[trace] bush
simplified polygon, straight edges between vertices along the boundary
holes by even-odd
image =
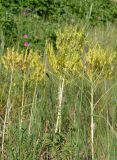
[[[5,39],[5,47],[8,47],[10,45],[12,46],[16,40],[17,38],[17,26],[14,19],[14,14],[8,10],[5,9],[5,7],[0,6],[0,18],[1,16],[0,21],[0,26],[3,32],[3,34],[5,38],[4,41]]]
[[[74,0],[60,0],[62,1],[56,0],[24,0],[26,1],[18,0],[9,0],[3,1],[5,0],[0,0],[0,3],[5,7],[8,9],[9,9],[14,13],[19,12],[19,10],[26,9],[31,12],[36,13],[40,16],[45,18],[52,17],[54,16],[56,20],[58,17],[62,17],[67,14],[67,15],[72,14],[70,15],[75,15],[81,19],[85,19],[86,20],[88,18],[92,24],[96,24],[98,22],[105,22],[109,21],[113,22],[116,19],[117,15],[117,7],[116,2],[109,0],[97,0],[93,1],[89,0],[78,0],[80,1]]]

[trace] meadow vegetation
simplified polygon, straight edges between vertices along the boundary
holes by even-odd
[[[18,0],[0,0],[0,154],[0,160],[117,160],[117,23],[117,2],[110,0],[60,0]]]

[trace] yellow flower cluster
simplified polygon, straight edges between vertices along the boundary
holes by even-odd
[[[84,37],[85,39],[84,33],[84,29],[82,29],[78,30],[77,27],[78,26],[74,26],[70,25],[71,26],[66,26],[62,29],[59,29],[56,33],[56,49],[57,49],[59,53],[57,54],[63,54],[64,56],[67,55],[71,56],[73,54],[78,54],[78,52],[81,52],[83,43],[84,43]]]
[[[40,55],[39,57],[38,53],[31,51],[30,51],[29,55],[25,54],[25,56],[23,60],[22,69],[27,75],[28,77],[29,75],[29,80],[34,80],[39,81],[43,78],[44,74],[44,66],[41,62],[40,64]]]
[[[8,47],[6,54],[4,56],[3,55],[1,59],[3,64],[4,64],[4,66],[6,69],[11,71],[12,69],[12,71],[17,69],[17,66],[18,68],[21,64],[21,61],[23,57],[23,55],[18,53],[18,52],[13,49],[9,49]]]
[[[89,78],[90,79],[94,78],[95,79],[100,77],[107,78],[111,78],[113,71],[114,67],[114,63],[113,62],[115,58],[115,54],[114,52],[108,53],[98,45],[96,45],[92,48],[89,48],[88,52],[86,53],[85,60],[85,69],[86,73]]]
[[[39,57],[38,53],[31,51],[30,52],[28,55],[27,52],[23,53],[24,52],[20,53],[19,53],[13,49],[8,49],[6,54],[2,56],[2,62],[5,68],[10,71],[15,71],[19,72],[19,70],[23,71],[22,73],[26,75],[28,78],[28,80],[34,80],[39,81],[43,78],[44,74],[44,65],[40,63],[40,55]]]
[[[56,74],[61,78],[66,78],[68,73],[73,72],[75,71],[80,72],[80,71],[82,64],[81,58],[82,48],[83,48],[82,46],[84,42],[84,31],[83,29],[78,31],[77,28],[77,27],[70,26],[66,26],[63,28],[56,32],[56,41],[55,45],[49,42],[46,43],[46,50],[48,57],[49,62],[53,69]]]

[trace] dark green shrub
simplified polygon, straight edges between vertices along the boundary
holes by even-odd
[[[19,10],[22,10],[27,11],[33,13],[37,13],[38,15],[47,19],[47,18],[54,17],[54,19],[57,19],[61,17],[72,15],[72,16],[75,15],[81,19],[87,20],[85,19],[87,19],[93,24],[95,24],[101,22],[105,23],[105,22],[109,21],[113,22],[116,19],[117,15],[117,3],[113,1],[109,0],[94,0],[96,1],[88,0],[24,0],[26,1],[20,0],[9,0],[3,1],[5,0],[0,0],[0,2],[4,7],[15,13],[19,12]]]
[[[5,47],[8,47],[13,45],[17,38],[17,26],[14,19],[14,15],[8,10],[5,9],[7,8],[0,6],[0,25],[1,29],[3,32],[4,38],[5,36]]]

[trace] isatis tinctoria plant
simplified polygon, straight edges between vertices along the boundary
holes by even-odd
[[[16,69],[19,65],[22,58],[21,55],[19,55],[17,51],[16,53],[14,49],[7,49],[6,54],[4,54],[1,58],[1,63],[3,66],[8,72],[9,74],[10,72],[10,82],[9,86],[7,99],[6,106],[5,116],[4,121],[2,135],[2,146],[1,144],[2,151],[1,158],[4,159],[4,144],[5,140],[6,126],[7,121],[9,121],[9,116],[11,109],[12,105],[11,100],[11,95],[13,83],[13,75],[16,70]]]
[[[96,88],[103,80],[112,78],[114,72],[115,60],[116,55],[115,54],[113,51],[110,51],[108,52],[102,48],[99,44],[96,44],[92,47],[93,46],[89,47],[89,48],[86,54],[85,54],[83,66],[84,68],[85,76],[87,77],[90,84],[90,92],[91,96],[90,100],[91,114],[90,112],[91,118],[91,148],[92,160],[95,160],[94,143],[94,110],[96,105],[94,103],[94,94],[96,90]]]
[[[20,131],[21,131],[23,119],[23,114],[25,103],[24,105],[25,93],[25,88],[27,81],[30,82],[34,81],[32,82],[35,84],[33,97],[31,110],[31,114],[29,122],[29,134],[31,129],[32,123],[33,111],[32,111],[34,106],[36,93],[37,91],[37,83],[41,81],[43,79],[44,75],[44,66],[41,62],[41,57],[40,59],[39,53],[35,52],[31,50],[28,53],[27,49],[24,53],[24,51],[20,52],[20,53],[13,48],[14,49],[7,49],[6,53],[1,57],[1,62],[4,68],[8,73],[8,76],[10,73],[10,83],[9,87],[7,100],[5,117],[4,122],[3,130],[2,135],[2,158],[4,154],[4,146],[6,127],[6,123],[9,119],[9,115],[11,111],[12,103],[11,94],[12,92],[13,82],[15,78],[15,73],[19,77],[22,83],[22,93],[21,106],[21,110],[19,118],[19,127]]]
[[[34,91],[33,96],[32,105],[30,115],[30,117],[28,131],[28,135],[30,135],[32,126],[33,119],[34,117],[33,112],[34,114],[34,107],[36,102],[37,88],[38,83],[42,80],[43,80],[44,76],[44,65],[41,61],[41,56],[40,58],[39,53],[35,52],[32,50],[31,49],[28,55],[27,53],[24,55],[25,59],[24,57],[24,62],[22,66],[22,70],[24,74],[25,72],[26,78],[26,80],[30,81],[34,83],[35,83]],[[23,106],[21,112],[21,118],[23,114]]]
[[[85,38],[84,29],[80,29],[78,30],[77,26],[69,25],[70,26],[66,26],[60,29],[56,32],[56,39],[55,43],[54,43],[47,41],[46,46],[46,51],[48,58],[49,63],[52,69],[52,70],[58,78],[59,80],[59,85],[58,100],[59,98],[58,113],[57,120],[55,128],[55,133],[61,131],[61,110],[62,110],[61,106],[63,94],[64,87],[65,83],[71,79],[71,73],[75,72],[75,71],[80,74],[80,72],[82,68],[81,54],[82,54],[84,42]]]

